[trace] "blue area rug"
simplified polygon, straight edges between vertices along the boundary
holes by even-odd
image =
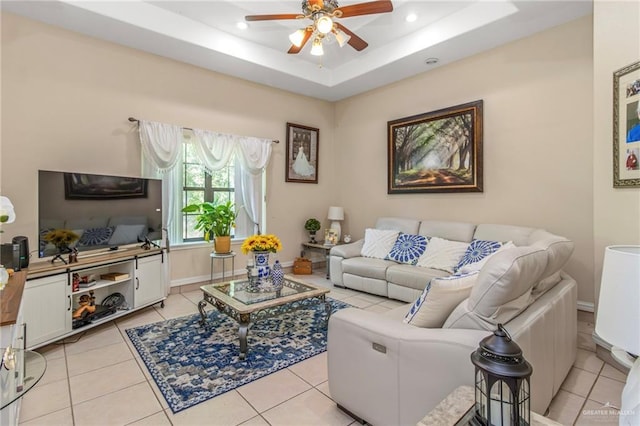
[[[173,412],[175,413],[316,355],[326,350],[327,334],[325,305],[316,301],[303,300],[286,306],[299,308],[289,313],[276,310],[276,316],[252,323],[248,335],[248,353],[245,360],[239,360],[238,325],[234,320],[216,310],[208,312],[208,328],[200,326],[200,314],[191,315],[125,330],[136,348]],[[351,306],[343,302],[327,298],[331,304],[333,312]]]

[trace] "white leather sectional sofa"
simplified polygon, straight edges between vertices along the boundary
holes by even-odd
[[[479,342],[502,323],[533,367],[531,382],[531,406],[534,411],[543,415],[575,361],[577,341],[577,286],[575,281],[561,269],[572,253],[573,243],[565,238],[537,229],[504,225],[476,225],[465,223],[425,221],[400,218],[380,218],[376,227],[470,242],[473,238],[497,241],[513,241],[515,247],[496,252],[480,269],[468,296],[446,315],[443,326],[426,328],[403,322],[410,305],[405,305],[382,314],[354,308],[344,309],[332,315],[329,322],[328,341],[328,361],[329,387],[332,399],[343,409],[373,425],[414,425],[459,385],[474,385],[474,369],[469,357],[478,347]],[[334,284],[410,302],[416,300],[432,277],[449,274],[442,271],[380,259],[365,258],[358,255],[363,243],[359,242],[334,247],[331,252],[331,277]]]

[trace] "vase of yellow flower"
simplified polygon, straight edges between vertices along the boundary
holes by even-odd
[[[247,238],[242,244],[241,249],[244,254],[253,254],[253,266],[257,271],[257,277],[258,285],[264,281],[270,276],[269,257],[269,253],[275,253],[281,249],[282,245],[280,239],[272,234],[268,234],[264,235],[253,235]],[[251,286],[254,288],[257,286]]]

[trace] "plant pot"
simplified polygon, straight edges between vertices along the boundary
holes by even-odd
[[[309,243],[317,243],[316,239],[315,241],[316,231],[309,231],[309,235],[310,239]]]
[[[216,236],[214,240],[214,251],[217,253],[223,254],[228,253],[231,251],[231,237],[229,236]]]

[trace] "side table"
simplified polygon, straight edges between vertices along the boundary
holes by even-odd
[[[235,259],[236,253],[232,251],[228,253],[221,253],[211,252],[210,255],[211,262],[210,267],[210,281],[213,282],[214,270],[214,261],[218,259],[222,260],[222,281],[225,282],[225,263],[226,259],[231,259],[232,269],[231,267],[232,277],[235,270]]]
[[[469,422],[473,416],[472,410],[475,403],[475,398],[474,389],[470,386],[459,386],[422,419],[416,426],[458,426],[469,425]],[[562,426],[561,424],[531,411],[531,426]]]
[[[303,248],[300,256],[305,257],[305,249],[321,251],[325,255],[326,261],[326,279],[330,278],[330,249],[336,245],[326,245],[322,242],[314,243],[304,242],[301,244]]]

